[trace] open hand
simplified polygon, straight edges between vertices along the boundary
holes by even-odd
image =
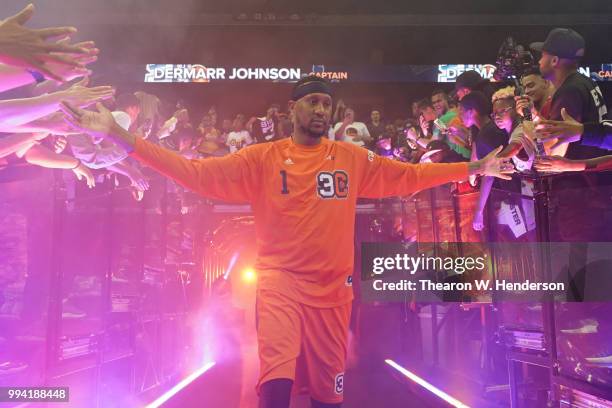
[[[17,14],[0,22],[0,62],[37,71],[48,77],[58,81],[64,81],[46,63],[66,64],[77,67],[80,63],[63,54],[87,54],[88,50],[79,46],[69,44],[61,40],[73,34],[77,31],[75,27],[56,27],[37,29],[31,29],[24,26],[34,13],[34,7],[31,3]]]
[[[511,176],[515,171],[514,166],[510,160],[510,158],[498,158],[497,156],[504,147],[500,146],[492,151],[485,157],[479,161],[480,167],[480,174],[486,176],[491,176],[506,180],[511,180]]]
[[[95,43],[92,41],[85,41],[73,45],[87,51],[88,52],[79,54],[57,53],[51,53],[55,59],[45,63],[45,65],[55,76],[44,75],[49,79],[59,78],[64,82],[68,82],[81,77],[86,77],[92,74],[92,71],[86,68],[87,65],[96,61],[99,53],[99,49],[95,48]],[[68,38],[58,42],[68,44]]]
[[[137,188],[133,186],[131,186],[130,189],[131,194],[134,200],[139,202],[143,199],[144,195],[144,191]]]
[[[95,179],[91,171],[91,170],[81,163],[79,163],[79,164],[76,168],[72,169],[76,176],[79,181],[83,179],[85,179],[86,183],[89,188],[93,188],[95,185]]]
[[[350,112],[348,114],[347,112],[343,120],[343,123],[346,127],[354,122],[354,114]]]
[[[149,189],[150,186],[148,181],[139,169],[135,167],[130,167],[129,177],[133,187],[137,190],[143,192]]]
[[[62,100],[71,105],[82,108],[103,100],[111,98],[114,94],[114,89],[110,86],[87,87],[88,83],[88,78],[84,78],[76,83],[65,91],[62,91]]]
[[[119,126],[115,121],[110,111],[104,107],[101,103],[97,103],[98,112],[81,109],[66,102],[62,102],[60,107],[65,116],[65,120],[73,127],[92,136],[104,139],[110,134]]]
[[[54,142],[54,152],[58,154],[62,153],[66,148],[67,146],[67,140],[65,136],[56,136]]]
[[[584,130],[584,126],[568,114],[564,107],[561,112],[561,114],[563,121],[541,120],[537,127],[537,134],[536,136],[544,142],[554,139],[558,139],[557,143],[551,148],[553,149],[561,144],[579,141]]]

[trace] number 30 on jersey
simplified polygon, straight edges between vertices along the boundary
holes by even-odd
[[[342,199],[347,197],[348,195],[349,182],[347,173],[341,169],[333,172],[321,172],[317,174],[317,192],[319,196],[324,199],[328,199],[337,198]]]
[[[321,172],[316,175],[316,187],[319,197],[325,199],[333,199],[331,198],[343,199],[348,196],[349,186],[348,174],[342,170],[337,170],[333,172]],[[281,182],[281,194],[286,195],[290,193],[287,185],[287,174],[285,170],[280,170]]]

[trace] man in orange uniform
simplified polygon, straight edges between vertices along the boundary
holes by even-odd
[[[63,109],[72,124],[92,134],[111,138],[128,149],[133,157],[202,195],[231,202],[249,202],[254,210],[258,251],[257,322],[260,365],[259,406],[264,408],[289,407],[291,389],[309,392],[313,407],[339,407],[343,398],[343,381],[352,290],[354,220],[357,197],[377,198],[401,196],[477,174],[508,178],[513,166],[505,160],[497,159],[494,153],[479,161],[471,163],[411,165],[382,158],[363,148],[344,142],[334,142],[322,137],[327,133],[332,112],[332,93],[328,82],[312,75],[301,80],[295,85],[290,106],[294,129],[293,137],[273,142],[249,146],[225,157],[189,160],[126,132],[115,124],[109,112],[100,104],[97,112],[84,111],[65,104]]]

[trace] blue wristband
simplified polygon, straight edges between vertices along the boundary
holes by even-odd
[[[25,70],[35,79],[35,81],[38,83],[44,82],[46,80],[44,76],[39,72],[34,70],[28,69]]]

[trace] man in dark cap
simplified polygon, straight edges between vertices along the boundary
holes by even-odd
[[[386,159],[351,143],[331,141],[325,137],[332,115],[332,91],[328,82],[316,76],[308,76],[295,84],[289,104],[294,131],[290,138],[249,146],[225,157],[190,160],[118,128],[109,112],[99,105],[98,112],[86,111],[64,104],[63,109],[72,124],[89,133],[111,138],[126,147],[132,156],[202,195],[227,201],[250,203],[254,212],[258,251],[257,264],[257,299],[256,306],[260,369],[258,388],[261,408],[289,408],[291,389],[310,393],[313,408],[338,408],[343,400],[344,372],[351,305],[354,246],[354,219],[358,197],[377,198],[400,196],[478,174],[508,179],[513,167],[507,160],[497,158],[494,152],[483,159],[472,163],[430,164],[413,165]]]
[[[557,90],[553,95],[550,114],[550,120],[562,120],[561,109],[565,108],[568,114],[580,122],[601,122],[607,118],[607,108],[600,88],[591,80],[577,71],[581,59],[585,54],[585,42],[582,36],[574,30],[565,28],[555,28],[548,35],[545,41],[530,44],[533,50],[541,52],[539,63],[540,71],[543,78],[551,81]],[[572,159],[588,159],[604,155],[606,152],[598,148],[580,145],[579,143],[571,143],[568,148],[565,157]]]
[[[578,32],[567,28],[556,28],[551,30],[544,42],[531,43],[531,49],[541,52],[539,66],[542,77],[551,81],[556,89],[551,104],[550,119],[557,121],[563,119],[562,113],[563,109],[579,122],[600,122],[607,118],[607,109],[601,90],[592,80],[578,72],[579,62],[585,54],[585,40]],[[607,241],[607,224],[600,221],[605,217],[603,210],[609,201],[606,193],[607,189],[589,188],[601,184],[605,175],[600,173],[570,174],[554,178],[552,185],[555,200],[558,204],[555,209],[551,221],[551,240],[571,242],[568,268],[570,277],[587,264],[588,256],[588,248],[586,242],[599,241]],[[581,145],[578,141],[568,144],[564,157],[573,160],[587,160],[606,155],[606,151],[596,147]],[[569,315],[582,314],[571,305]]]
[[[607,118],[607,108],[601,91],[595,82],[578,72],[579,62],[585,54],[585,41],[581,35],[572,29],[562,28],[554,28],[548,35],[545,41],[531,44],[531,48],[542,53],[539,64],[542,77],[551,81],[557,89],[552,98],[550,116],[551,120],[563,120],[562,109],[579,122],[601,122]],[[555,180],[553,186],[560,204],[556,212],[557,220],[552,223],[556,230],[554,238],[575,242],[593,240],[597,240],[602,231],[602,223],[597,220],[598,214],[592,210],[587,212],[583,207],[574,205],[578,202],[597,202],[603,199],[600,191],[585,189],[585,185],[597,185],[602,181],[597,173],[588,175],[569,175]],[[583,145],[578,142],[568,144],[565,154],[560,154],[571,160],[585,160],[607,155],[606,151],[596,147]]]

